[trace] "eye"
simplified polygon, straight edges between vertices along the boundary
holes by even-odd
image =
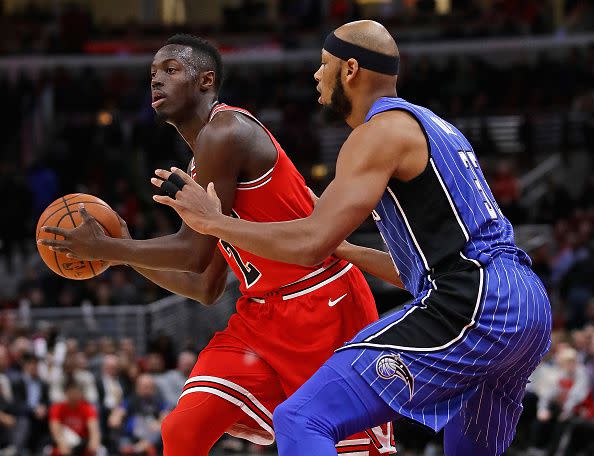
[[[151,77],[152,80],[156,75],[156,72],[155,71],[151,71],[150,75]]]
[[[168,75],[169,74],[172,74],[176,72],[176,68],[172,67],[168,67],[166,71]]]

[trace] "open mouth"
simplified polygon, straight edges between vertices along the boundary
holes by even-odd
[[[159,107],[164,101],[166,97],[164,94],[160,93],[154,93],[152,97],[152,107],[155,108]]]

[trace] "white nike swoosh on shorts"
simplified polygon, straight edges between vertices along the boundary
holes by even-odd
[[[345,293],[345,294],[335,300],[329,299],[328,304],[329,307],[333,307],[334,306],[344,298],[346,297],[348,293]]]

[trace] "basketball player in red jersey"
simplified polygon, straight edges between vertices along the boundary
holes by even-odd
[[[146,277],[168,290],[210,305],[223,292],[228,264],[241,282],[241,297],[226,329],[216,335],[202,352],[184,388],[177,406],[164,421],[162,430],[166,456],[205,455],[224,432],[262,445],[274,442],[272,414],[276,407],[310,377],[335,350],[365,326],[378,318],[373,297],[361,273],[352,263],[380,277],[385,269],[386,256],[371,250],[346,244],[340,247],[338,253],[343,259],[333,256],[313,267],[281,263],[261,258],[212,237],[198,234],[184,225],[177,234],[148,240],[114,239],[105,236],[99,225],[82,209],[85,223],[73,230],[46,227],[46,231],[65,237],[63,241],[43,241],[54,249],[81,259],[98,259],[129,264]],[[186,35],[175,35],[155,55],[151,68],[152,106],[160,117],[177,128],[194,153],[189,169],[194,179],[203,186],[214,181],[225,213],[257,222],[284,221],[306,217],[312,212],[313,203],[304,180],[270,132],[246,110],[217,102],[222,72],[221,58],[217,50],[205,41]],[[339,454],[362,456],[394,453],[390,425],[351,438],[338,444]]]

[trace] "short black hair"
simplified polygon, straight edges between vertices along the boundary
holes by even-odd
[[[65,392],[72,389],[76,389],[82,392],[82,388],[80,384],[72,377],[68,377],[64,383],[63,389]]]
[[[219,91],[224,79],[222,58],[218,49],[205,39],[187,34],[177,34],[172,36],[166,41],[165,45],[180,45],[190,47],[193,51],[196,58],[194,62],[196,69],[200,71],[215,71],[215,91]]]
[[[21,361],[23,364],[29,362],[33,362],[33,361],[37,362],[38,360],[38,359],[33,353],[29,352],[26,352],[22,355],[21,360]]]

